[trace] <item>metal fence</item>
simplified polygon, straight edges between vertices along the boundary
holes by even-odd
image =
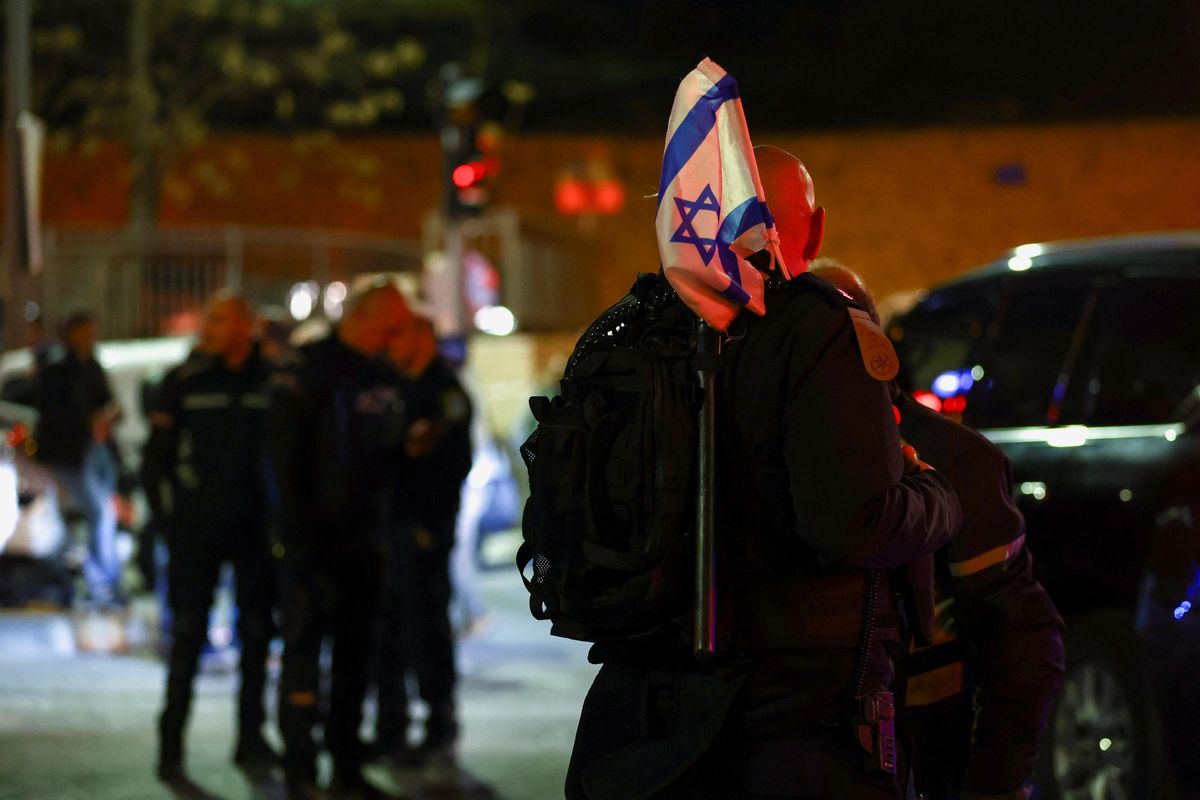
[[[44,272],[28,284],[24,293],[41,307],[44,323],[51,327],[78,308],[97,312],[105,338],[129,338],[163,335],[188,326],[212,292],[225,287],[241,293],[258,306],[284,314],[288,290],[299,281],[314,281],[323,286],[334,280],[349,282],[359,275],[373,273],[408,273],[419,283],[426,251],[439,248],[440,220],[430,218],[423,242],[353,233],[308,229],[236,227],[157,231],[147,238],[124,233],[47,230],[44,234]],[[523,329],[532,331],[573,330],[588,322],[594,273],[591,243],[580,235],[535,225],[506,209],[463,225],[464,245],[484,253],[500,270],[502,301],[514,311]]]
[[[313,280],[323,285],[335,280],[348,280],[364,272],[420,272],[422,263],[421,245],[411,241],[339,232],[287,229],[229,227],[221,229],[158,231],[148,238],[122,234],[51,230],[45,236],[45,267],[38,296],[50,324],[77,308],[91,308],[101,316],[105,337],[120,338],[160,335],[185,322],[188,315],[196,313],[213,292],[223,288],[239,291],[260,307],[283,306],[288,289],[298,281]]]

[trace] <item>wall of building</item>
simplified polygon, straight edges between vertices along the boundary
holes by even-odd
[[[756,136],[756,140],[790,149],[806,160],[829,216],[825,252],[863,271],[881,296],[921,288],[958,274],[1022,242],[1169,229],[1200,228],[1200,120],[1165,120],[1003,128],[911,130]],[[440,177],[438,146],[434,137],[214,136],[174,166],[165,183],[161,223],[166,226],[229,224],[337,227],[407,238],[419,237],[423,215],[436,206]],[[594,243],[598,253],[593,302],[598,311],[627,287],[635,273],[658,267],[653,225],[657,187],[661,140],[531,135],[506,141],[492,200],[574,231]],[[121,147],[104,143],[85,149],[49,149],[45,168],[44,215],[47,226],[116,228],[124,221],[131,169]],[[585,219],[563,218],[553,208],[554,180],[571,167],[607,171],[624,182],[628,200],[615,216]]]
[[[829,212],[825,252],[862,271],[881,296],[929,286],[999,256],[1004,250],[1025,242],[1172,229],[1200,228],[1200,121],[1162,121],[1019,128],[951,129],[756,137],[758,144],[775,144],[799,155],[811,169],[818,200]],[[603,243],[612,251],[608,264],[655,264],[652,201],[633,200],[620,224],[607,232]],[[629,142],[618,151],[634,195],[657,183],[660,143]],[[610,297],[626,279],[612,270],[604,293]]]

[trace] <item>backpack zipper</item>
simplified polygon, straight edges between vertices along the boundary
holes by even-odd
[[[869,573],[867,583],[867,597],[863,637],[863,650],[859,653],[858,666],[854,689],[854,696],[856,700],[863,696],[867,674],[868,662],[873,645],[876,632],[876,616],[880,579],[880,574],[878,570],[874,570]]]

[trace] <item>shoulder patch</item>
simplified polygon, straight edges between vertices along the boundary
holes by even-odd
[[[899,367],[898,358],[891,342],[866,312],[855,307],[848,307],[847,311],[853,324],[864,366],[868,374],[873,378],[880,381],[889,381],[896,377]]]

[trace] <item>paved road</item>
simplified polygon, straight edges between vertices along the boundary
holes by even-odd
[[[133,800],[172,797],[151,775],[155,756],[154,730],[164,678],[163,664],[149,656],[74,653],[73,621],[64,615],[0,614],[0,800]],[[513,570],[500,570],[484,575],[484,589],[497,619],[492,628],[461,646],[463,736],[460,753],[466,774],[456,789],[416,789],[420,784],[409,777],[374,773],[417,797],[537,800],[559,797],[580,703],[595,670],[586,660],[586,646],[549,637],[546,624],[530,619],[525,592]],[[235,674],[210,669],[199,678],[188,747],[188,772],[213,797],[274,799],[283,796],[277,782],[249,779],[229,764],[233,735]]]

